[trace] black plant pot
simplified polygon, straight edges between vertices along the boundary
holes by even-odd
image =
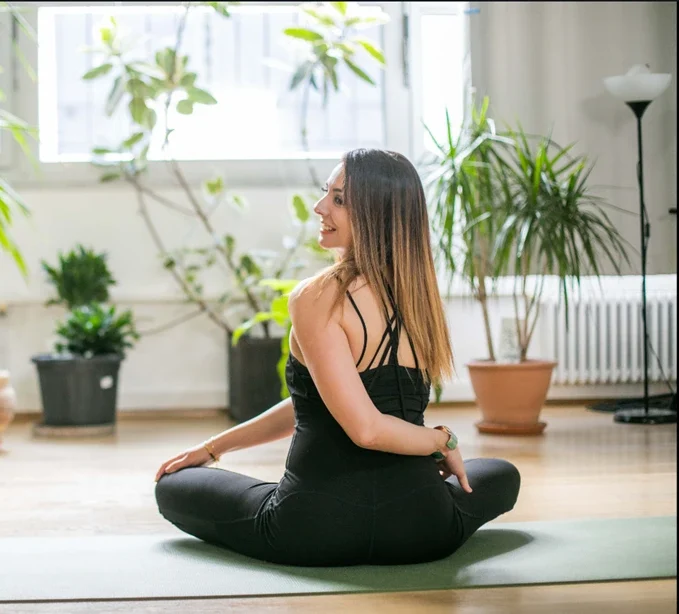
[[[239,422],[246,421],[264,412],[281,400],[281,383],[277,370],[277,364],[281,356],[281,338],[255,338],[242,336],[236,345],[232,346],[231,337],[227,336],[229,396],[228,403],[230,417]]]
[[[106,355],[89,358],[44,354],[35,356],[31,359],[37,368],[39,378],[43,412],[43,426],[90,426],[115,424],[117,404],[118,376],[122,358],[118,355]]]

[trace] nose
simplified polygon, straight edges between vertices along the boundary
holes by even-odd
[[[317,215],[321,216],[325,216],[327,212],[327,208],[325,204],[325,197],[321,197],[315,204],[313,208],[313,210]]]

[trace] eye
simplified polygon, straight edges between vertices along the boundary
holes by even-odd
[[[335,196],[334,201],[334,202],[336,205],[341,206],[343,205],[343,201],[341,197],[339,196]]]

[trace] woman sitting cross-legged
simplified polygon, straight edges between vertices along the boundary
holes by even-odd
[[[456,437],[446,426],[423,426],[431,385],[452,376],[453,361],[448,329],[434,269],[425,199],[418,172],[404,156],[388,151],[359,149],[347,153],[328,179],[324,194],[313,209],[321,217],[320,246],[337,252],[336,264],[298,285],[288,300],[292,323],[286,377],[291,396],[257,417],[227,430],[163,462],[157,473],[156,498],[160,514],[182,531],[213,544],[269,562],[305,566],[418,563],[440,559],[456,551],[481,526],[513,508],[520,488],[520,472],[506,460],[486,458],[463,461]],[[273,483],[208,465],[225,453],[273,441],[293,435],[282,480]]]

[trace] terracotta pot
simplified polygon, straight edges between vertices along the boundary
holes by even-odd
[[[2,442],[2,436],[5,431],[13,419],[16,408],[16,395],[13,389],[10,385],[9,371],[0,371],[0,446]]]
[[[484,419],[476,424],[477,429],[483,433],[532,435],[542,433],[547,424],[538,420],[549,389],[553,370],[557,363],[552,361],[528,360],[520,363],[498,363],[491,361],[474,361],[467,364],[477,403]]]

